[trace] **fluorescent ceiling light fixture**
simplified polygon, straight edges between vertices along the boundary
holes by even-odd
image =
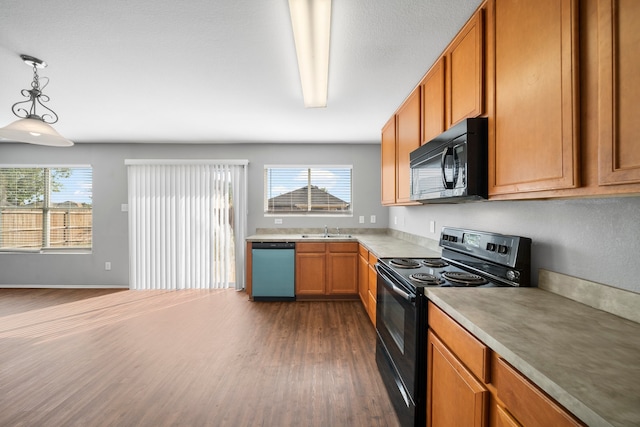
[[[326,107],[327,102],[329,57],[331,13],[331,0],[289,0],[289,5],[303,95],[305,108],[321,107]]]
[[[33,68],[33,80],[31,84],[31,89],[24,89],[20,92],[28,100],[16,102],[12,107],[12,111],[20,119],[0,129],[0,138],[20,142],[43,145],[63,147],[75,145],[73,142],[63,137],[50,125],[58,121],[58,115],[43,103],[49,102],[49,97],[42,92],[50,79],[38,76],[38,69],[48,66],[45,62],[37,58],[27,55],[20,55],[23,61]],[[44,86],[40,85],[41,78],[45,80]],[[45,111],[38,115],[38,109]]]

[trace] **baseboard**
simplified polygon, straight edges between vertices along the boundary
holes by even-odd
[[[24,284],[20,285],[0,284],[0,289],[6,288],[15,289],[23,288],[26,289],[49,289],[47,288],[56,289],[129,289],[129,285],[54,285],[32,284],[28,285]]]

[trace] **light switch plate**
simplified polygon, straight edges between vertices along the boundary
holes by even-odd
[[[365,223],[365,217],[363,216],[359,216],[359,223],[361,224]]]
[[[275,220],[275,224],[282,224],[283,222],[282,218],[276,218]]]

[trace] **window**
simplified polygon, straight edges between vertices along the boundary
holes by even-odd
[[[70,249],[92,249],[92,170],[91,166],[73,167],[64,167],[0,166],[0,250],[11,251],[32,251]]]
[[[332,215],[337,216],[352,215],[352,166],[317,166],[313,167],[293,166],[265,166],[264,176],[265,182],[264,212],[268,214],[311,215]]]

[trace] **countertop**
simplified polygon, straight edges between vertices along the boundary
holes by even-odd
[[[356,241],[364,246],[378,258],[393,257],[404,257],[408,258],[425,257],[440,257],[440,252],[437,247],[437,242],[434,241],[434,248],[430,248],[403,240],[386,234],[379,233],[359,234],[358,233],[345,235],[345,237],[319,238],[302,238],[302,233],[294,234],[259,234],[251,235],[245,239],[249,242],[315,242],[320,241],[325,242]]]
[[[589,426],[640,426],[640,324],[587,306],[547,291],[535,288],[434,288],[428,290],[427,297],[463,326]]]

